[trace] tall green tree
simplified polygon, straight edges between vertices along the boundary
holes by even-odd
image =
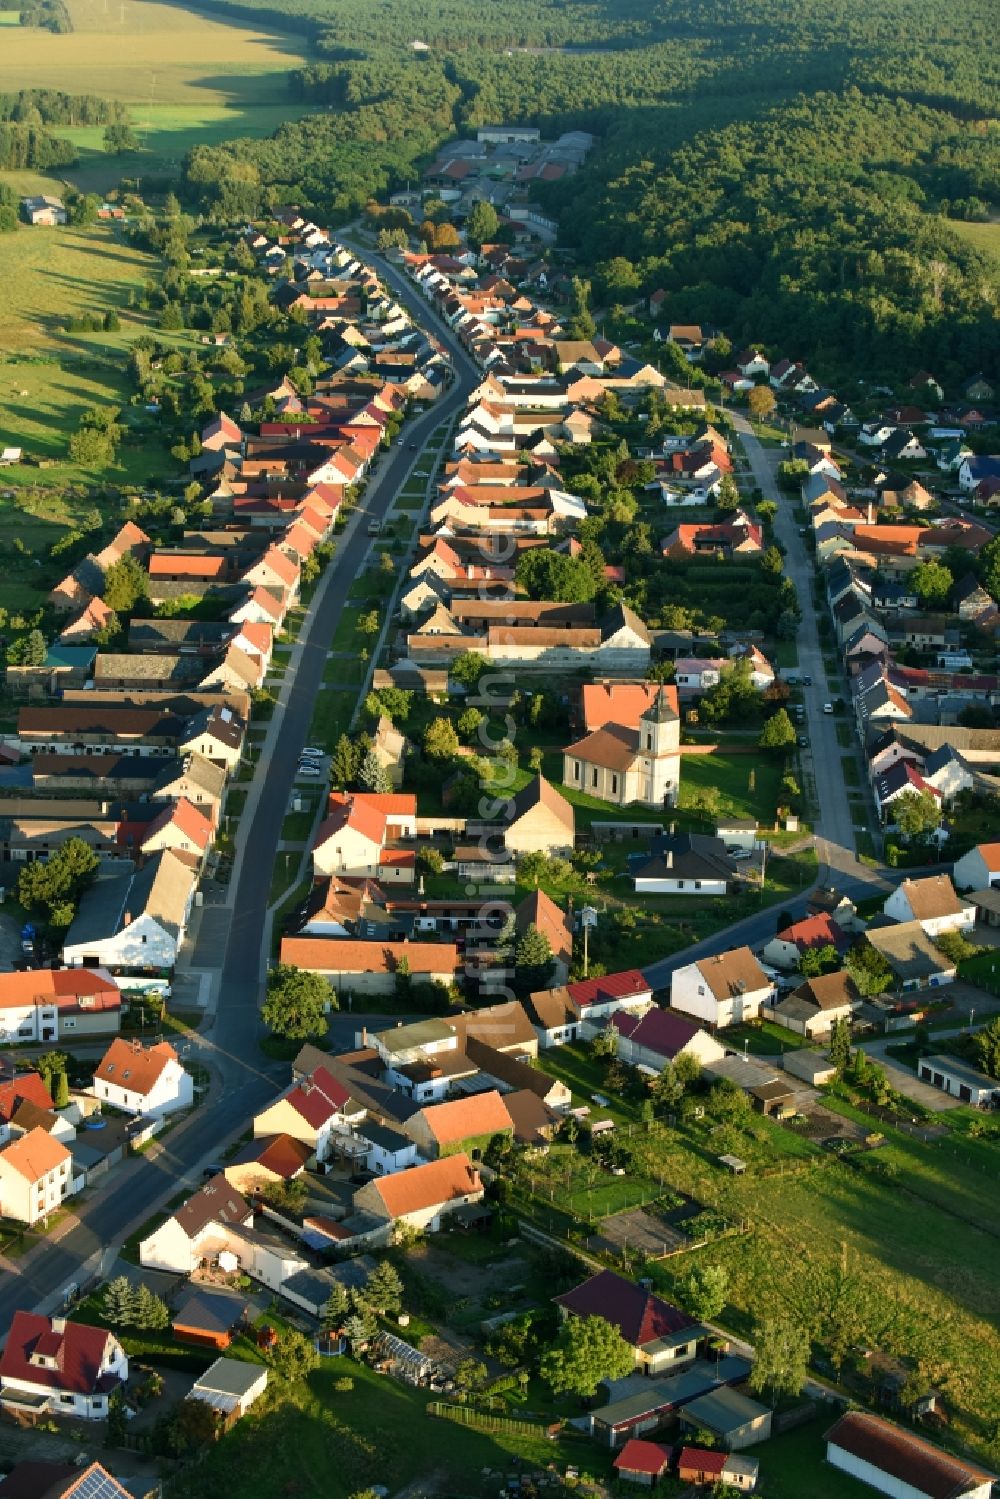
[[[773,1400],[784,1395],[794,1396],[799,1394],[807,1377],[811,1335],[790,1307],[778,1307],[756,1322],[753,1335],[754,1361],[749,1380],[751,1388],[758,1392],[768,1391]]]
[[[322,975],[308,972],[289,965],[277,964],[268,974],[266,997],[261,1011],[264,1022],[275,1034],[287,1039],[304,1040],[324,1035],[327,1030],[326,1007],[337,1008],[335,993]]]
[[[542,1356],[539,1367],[541,1376],[555,1394],[570,1393],[585,1397],[592,1395],[601,1381],[622,1378],[635,1368],[634,1352],[615,1326],[600,1316],[577,1317],[570,1315],[562,1325],[553,1343]]]

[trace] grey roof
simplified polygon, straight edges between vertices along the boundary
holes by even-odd
[[[735,877],[735,866],[727,854],[723,839],[707,835],[683,833],[654,839],[650,855],[639,854],[631,856],[628,869],[633,878],[666,878],[725,880]]]
[[[216,1360],[207,1371],[195,1381],[194,1389],[241,1398],[250,1392],[263,1374],[267,1372],[263,1365],[242,1360],[223,1357]]]
[[[216,1332],[228,1332],[243,1319],[247,1309],[247,1303],[243,1298],[227,1292],[199,1288],[187,1297],[171,1319],[172,1325]]]
[[[699,1397],[686,1406],[683,1418],[697,1426],[704,1426],[711,1431],[723,1435],[737,1431],[746,1424],[770,1413],[768,1408],[726,1386],[723,1386]]]
[[[920,1058],[920,1066],[929,1065],[937,1070],[948,1074],[957,1081],[968,1085],[978,1090],[988,1089],[1000,1095],[1000,1080],[995,1079],[952,1056],[943,1054],[937,1054]]]
[[[131,870],[127,873],[98,879],[83,893],[73,921],[66,935],[64,946],[76,946],[90,942],[104,941],[118,932],[135,874]]]
[[[405,1134],[389,1126],[382,1125],[374,1121],[367,1120],[357,1127],[357,1134],[366,1141],[389,1152],[394,1153],[412,1146],[414,1142]]]

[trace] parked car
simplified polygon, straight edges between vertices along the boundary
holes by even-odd
[[[834,712],[834,707],[832,702],[825,702],[823,708],[823,713],[826,715],[832,715]]]
[[[375,536],[381,533],[381,520],[374,519],[369,521],[367,529],[369,536]]]
[[[307,762],[300,762],[297,771],[297,776],[304,777],[317,778],[322,775],[322,771],[315,763]]]
[[[799,747],[807,747],[809,743],[808,735],[798,735],[798,743]]]
[[[321,760],[325,757],[325,753],[321,748],[306,746],[300,752],[300,760]]]

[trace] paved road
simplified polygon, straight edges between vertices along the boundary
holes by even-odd
[[[276,715],[266,757],[262,757],[240,831],[246,842],[230,888],[228,922],[221,908],[211,907],[212,931],[220,943],[213,966],[221,971],[214,1021],[195,1045],[215,1074],[211,1100],[171,1131],[153,1154],[133,1158],[115,1171],[107,1187],[95,1191],[79,1204],[79,1224],[20,1263],[8,1262],[0,1273],[0,1329],[5,1329],[17,1308],[50,1308],[68,1285],[81,1277],[81,1266],[124,1238],[187,1183],[199,1183],[201,1168],[287,1078],[287,1066],[265,1061],[259,1049],[259,1007],[267,958],[263,945],[272,866],[291,792],[298,755],[304,745],[330,642],[336,630],[351,581],[362,571],[368,550],[367,517],[383,518],[434,431],[458,412],[481,376],[450,332],[393,268],[386,268],[393,289],[455,354],[456,381],[429,411],[405,424],[405,444],[382,457],[365,495],[364,518],[339,536],[336,555],[317,591],[302,631],[299,664]],[[343,1044],[353,1044],[354,1018],[336,1017],[333,1035]],[[199,943],[199,958],[210,944]]]

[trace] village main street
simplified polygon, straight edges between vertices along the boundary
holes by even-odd
[[[422,324],[449,349],[456,372],[450,387],[429,410],[404,425],[405,444],[383,454],[368,484],[363,504],[337,539],[337,550],[313,597],[286,675],[238,830],[233,872],[224,902],[203,908],[193,960],[206,975],[211,996],[205,1025],[191,1041],[192,1056],[208,1068],[212,1083],[204,1101],[146,1154],[131,1157],[75,1205],[71,1217],[20,1259],[0,1264],[0,1324],[6,1326],[17,1309],[50,1310],[60,1304],[67,1287],[86,1281],[105,1269],[114,1248],[174,1196],[200,1185],[202,1171],[288,1078],[288,1064],[268,1061],[260,1049],[260,1007],[267,964],[267,912],[272,869],[292,791],[298,757],[307,735],[326,660],[351,583],[363,570],[370,547],[367,522],[383,519],[424,450],[462,408],[479,375],[455,337],[391,268],[386,278]],[[348,1015],[333,1016],[330,1033],[343,1048],[353,1043],[355,1020]]]

